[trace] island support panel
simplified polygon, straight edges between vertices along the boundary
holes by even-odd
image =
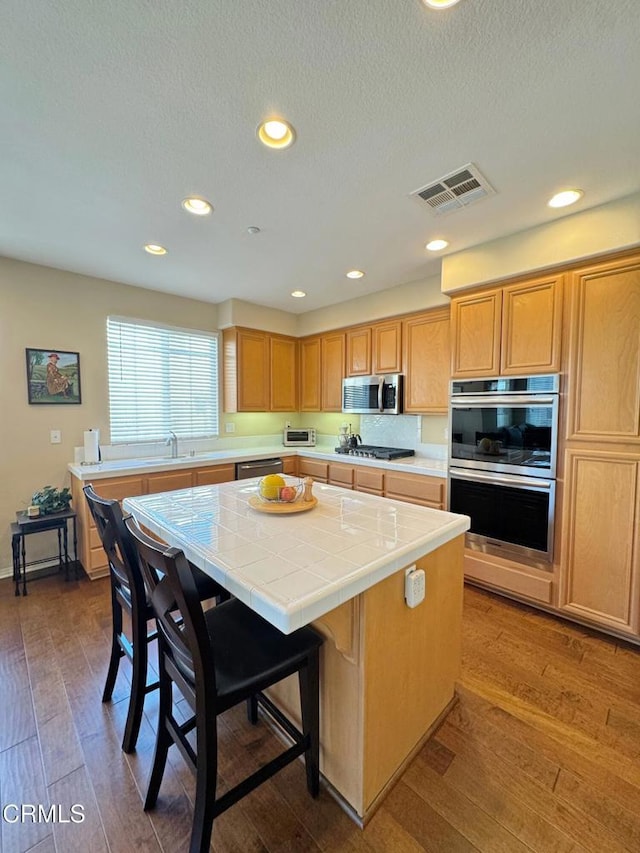
[[[458,537],[417,561],[426,574],[426,599],[412,610],[404,601],[404,569],[388,578],[313,623],[326,639],[321,651],[321,769],[323,776],[351,815],[362,825],[370,818],[388,790],[443,717],[455,698],[455,684],[460,672],[463,580],[463,536]],[[299,697],[297,679],[290,678],[273,688],[270,695],[299,723]]]

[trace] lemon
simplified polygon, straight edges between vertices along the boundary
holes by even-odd
[[[284,479],[279,475],[275,474],[271,474],[266,476],[260,481],[259,488],[261,496],[268,500],[277,500],[279,497],[280,489],[286,485]]]

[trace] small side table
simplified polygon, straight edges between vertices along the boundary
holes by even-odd
[[[76,513],[71,509],[36,517],[30,517],[23,511],[16,511],[16,522],[11,524],[13,567],[13,577],[16,584],[15,595],[20,596],[20,583],[22,579],[22,595],[27,596],[26,575],[26,566],[46,562],[51,558],[44,558],[27,562],[25,540],[28,535],[56,529],[58,533],[58,551],[59,571],[65,570],[65,580],[69,580],[68,522],[72,521],[74,567],[77,575],[77,538]]]

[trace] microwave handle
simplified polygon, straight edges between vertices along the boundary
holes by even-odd
[[[381,414],[384,410],[384,378],[382,375],[379,379],[378,392],[378,407]]]

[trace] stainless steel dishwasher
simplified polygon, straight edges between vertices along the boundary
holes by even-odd
[[[247,478],[260,477],[270,474],[283,472],[283,463],[281,458],[270,458],[239,463],[236,463],[236,480],[247,479]]]

